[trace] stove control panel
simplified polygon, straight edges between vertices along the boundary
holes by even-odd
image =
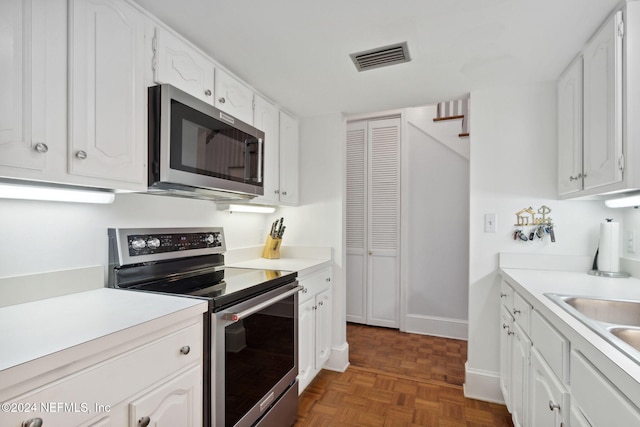
[[[219,248],[223,247],[223,236],[221,231],[211,231],[209,232],[171,233],[145,234],[128,234],[127,237],[129,256],[137,256],[184,251],[188,251],[196,249]]]

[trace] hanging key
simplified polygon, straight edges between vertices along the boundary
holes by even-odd
[[[555,235],[553,227],[553,225],[550,225],[549,228],[549,232],[551,240],[551,242],[555,242]]]

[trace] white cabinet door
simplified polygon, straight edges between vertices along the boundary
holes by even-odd
[[[221,110],[248,124],[253,125],[253,91],[242,83],[229,74],[219,68],[215,68],[215,76],[214,105]]]
[[[622,12],[618,12],[595,35],[584,50],[584,188],[588,189],[622,181],[622,37],[621,32]]]
[[[511,370],[512,369],[511,364],[513,341],[513,318],[510,312],[505,306],[501,306],[500,339],[500,385],[507,408],[511,413],[513,411],[511,395],[511,385],[512,381]]]
[[[265,133],[264,150],[264,195],[253,200],[258,203],[269,203],[278,204],[279,200],[279,188],[280,176],[279,169],[280,145],[279,109],[261,96],[255,94],[254,126]]]
[[[138,399],[129,404],[130,412],[129,427],[135,427],[146,425],[161,427],[173,427],[177,426],[192,427],[202,426],[202,372],[198,365],[180,374],[171,380],[155,388]],[[146,419],[150,420],[149,424],[144,424]]]
[[[320,369],[330,357],[332,340],[332,289],[329,288],[316,296],[316,348],[315,361],[316,369]]]
[[[583,71],[582,56],[579,56],[568,68],[558,82],[558,191],[560,195],[564,195],[582,190],[583,176],[583,162],[582,151],[583,143],[582,132],[583,126],[582,117],[583,95]]]
[[[143,15],[123,0],[70,0],[69,5],[69,86],[69,148],[68,157],[70,174],[82,177],[82,183],[91,183],[85,178],[95,178],[112,182],[109,187],[144,191],[146,187],[146,163],[147,91],[144,81],[144,59],[145,21]]]
[[[165,29],[157,26],[153,45],[155,50],[154,63],[154,79],[156,83],[163,83],[170,84],[212,105],[214,104],[213,92],[214,88],[214,63],[195,49]]]
[[[528,398],[529,360],[530,356],[531,342],[515,321],[513,324],[513,340],[511,366],[511,376],[512,380],[511,384],[512,414],[515,427],[521,427],[525,426],[526,413]]]
[[[531,377],[529,421],[527,425],[534,426],[539,426],[560,427],[564,423],[568,423],[569,417],[569,394],[562,385],[545,362],[540,354],[534,347],[531,351]]]
[[[315,375],[314,369],[315,361],[315,298],[312,298],[299,305],[299,328],[298,332],[299,340],[299,350],[298,355],[299,373],[298,377],[299,383],[299,394],[301,394],[311,381]]]
[[[0,4],[0,68],[1,72],[0,87],[0,175],[8,177],[47,179],[42,173],[50,166],[52,154],[64,160],[66,135],[64,129],[66,114],[65,108],[66,54],[66,2],[58,0],[3,0]]]
[[[280,202],[290,205],[297,205],[299,200],[299,127],[297,119],[281,111],[279,116],[280,118],[280,144],[279,189],[279,196]]]

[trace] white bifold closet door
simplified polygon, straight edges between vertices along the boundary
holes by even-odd
[[[347,321],[394,328],[399,328],[399,312],[400,280],[399,276],[400,208],[400,118],[385,119],[351,122],[347,124],[347,201],[346,205],[347,287]]]

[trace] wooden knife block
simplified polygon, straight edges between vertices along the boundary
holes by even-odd
[[[281,238],[274,238],[269,234],[265,243],[264,249],[263,247],[262,257],[268,259],[280,259],[280,248],[282,240]]]

